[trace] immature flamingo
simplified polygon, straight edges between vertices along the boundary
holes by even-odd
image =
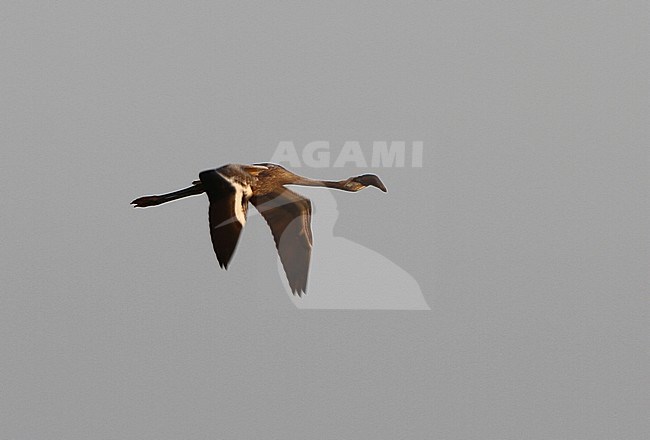
[[[264,217],[270,228],[292,292],[300,297],[306,290],[311,251],[313,243],[311,228],[311,204],[310,200],[286,188],[287,184],[325,187],[354,192],[358,191],[368,186],[375,186],[386,193],[386,188],[377,175],[366,174],[339,181],[316,180],[296,175],[279,165],[270,163],[260,163],[251,165],[230,164],[214,169],[200,172],[198,181],[194,181],[192,187],[161,195],[143,196],[131,202],[135,207],[154,206],[174,200],[206,192],[210,201],[209,210],[209,220],[212,244],[220,266],[226,270],[235,249],[240,233],[246,221],[247,208],[249,200]]]

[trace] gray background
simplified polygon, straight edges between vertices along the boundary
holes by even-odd
[[[115,2],[1,2],[0,143],[2,305],[0,309],[0,439],[200,439],[211,438],[424,439],[643,439],[650,435],[648,178],[650,12],[647,2],[441,2],[420,5],[382,2],[258,3]],[[268,160],[280,139],[303,143],[326,139],[339,146],[344,140],[424,140],[424,168],[378,169],[391,192],[335,193],[340,213],[335,233],[386,255],[417,279],[432,310],[427,312],[354,312],[297,310],[283,291],[269,232],[261,221],[250,221],[229,272],[219,271],[208,240],[206,199],[198,197],[148,210],[132,210],[127,203],[136,196],[184,187],[203,169],[227,163]],[[300,169],[315,177],[342,178],[358,169]]]

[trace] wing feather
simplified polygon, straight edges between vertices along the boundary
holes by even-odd
[[[211,240],[220,267],[226,269],[233,255],[246,219],[248,200],[250,193],[250,185],[246,182],[222,174],[222,169],[203,171],[199,176],[204,186],[210,202],[209,211],[209,220]]]
[[[313,239],[311,229],[311,202],[306,198],[286,188],[281,189],[269,194],[259,196],[254,194],[250,200],[265,219],[271,230],[276,246],[291,289],[294,294],[301,296],[306,290]]]

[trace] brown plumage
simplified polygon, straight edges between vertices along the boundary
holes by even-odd
[[[233,255],[242,229],[245,224],[248,202],[252,203],[265,219],[270,228],[292,292],[300,296],[306,291],[311,252],[313,241],[311,230],[311,202],[306,198],[286,188],[288,184],[325,187],[354,192],[358,191],[368,186],[375,186],[386,193],[386,188],[377,175],[366,174],[339,181],[330,181],[311,179],[296,175],[277,164],[260,163],[252,165],[229,164],[218,168],[200,172],[198,181],[194,181],[191,187],[166,194],[141,197],[131,202],[135,207],[154,206],[181,198],[203,193],[207,193],[210,203],[209,210],[209,221],[212,244],[220,266],[226,270]]]

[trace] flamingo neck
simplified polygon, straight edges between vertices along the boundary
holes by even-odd
[[[338,181],[334,181],[313,179],[301,177],[290,183],[291,184],[306,186],[311,186],[332,188],[347,191],[353,191],[345,186],[349,179]]]

